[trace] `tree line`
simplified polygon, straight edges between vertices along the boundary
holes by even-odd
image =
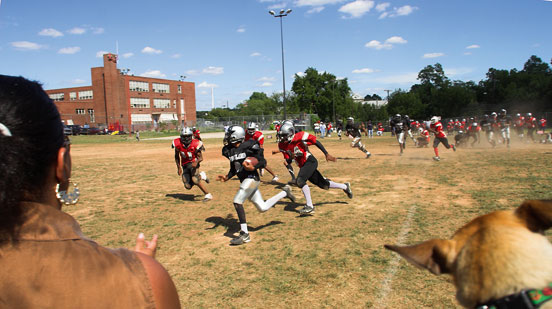
[[[525,63],[522,70],[513,69],[505,70],[490,68],[484,79],[478,82],[453,80],[447,77],[440,63],[426,66],[418,74],[418,82],[408,90],[398,89],[390,94],[387,105],[379,107],[354,101],[347,79],[339,79],[329,72],[319,72],[314,68],[310,67],[301,75],[296,74],[290,93],[286,97],[286,107],[288,115],[302,113],[317,114],[320,119],[326,121],[343,120],[350,116],[361,121],[374,120],[382,121],[395,114],[407,114],[414,119],[428,119],[435,114],[445,118],[472,115],[480,115],[505,108],[511,113],[522,113],[531,112],[537,114],[552,110],[552,70],[550,65],[534,54]],[[271,115],[283,113],[283,98],[281,93],[275,93],[269,96],[262,92],[254,92],[247,100],[232,109],[224,108],[216,108],[208,112],[198,112],[198,118],[211,118],[251,115]],[[365,95],[364,100],[381,100],[380,95]]]

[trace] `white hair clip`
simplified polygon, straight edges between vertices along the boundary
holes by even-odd
[[[12,136],[11,132],[10,131],[4,124],[0,123],[0,133],[5,136]]]

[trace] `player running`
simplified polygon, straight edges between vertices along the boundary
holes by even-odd
[[[365,146],[362,144],[361,139],[361,132],[357,124],[354,124],[354,118],[350,116],[347,120],[347,123],[345,129],[345,134],[350,138],[354,139],[353,140],[350,146],[354,148],[357,147],[363,152],[366,154],[366,158],[370,158],[371,154],[370,152],[366,150]]]
[[[527,113],[525,119],[525,125],[527,128],[527,136],[534,142],[535,142],[534,135],[535,130],[537,126],[537,121],[535,117],[533,117],[531,113]]]
[[[405,134],[407,129],[408,131],[408,126],[405,119],[402,119],[400,114],[396,114],[391,120],[390,123],[392,130],[394,130],[395,134],[396,137],[400,147],[400,154],[402,157],[403,151],[405,147]]]
[[[282,126],[278,137],[287,153],[294,158],[297,164],[300,168],[297,178],[297,186],[302,190],[307,204],[300,211],[300,215],[310,214],[314,212],[314,208],[307,180],[325,190],[332,188],[342,189],[346,193],[349,198],[354,197],[349,183],[337,183],[327,179],[318,171],[318,160],[308,151],[308,146],[315,145],[324,153],[327,161],[335,162],[336,158],[330,155],[319,141],[317,141],[315,136],[304,131],[295,133],[294,126],[286,124]]]
[[[493,125],[493,121],[489,116],[488,114],[485,114],[483,119],[480,123],[481,127],[484,132],[486,136],[487,141],[491,144],[493,148],[496,147],[496,143],[494,140]]]
[[[266,161],[263,154],[263,150],[260,146],[258,142],[252,139],[245,141],[245,130],[239,126],[233,126],[229,128],[225,138],[225,145],[221,153],[230,160],[230,169],[227,175],[218,175],[217,179],[221,181],[225,182],[237,175],[240,181],[240,187],[234,198],[233,203],[239,219],[240,227],[240,235],[229,242],[233,245],[239,245],[250,242],[250,236],[248,231],[246,217],[243,203],[248,199],[253,203],[260,212],[265,212],[275,205],[279,200],[286,197],[292,201],[296,201],[289,186],[284,186],[283,190],[267,200],[265,202],[259,189],[260,182],[260,178],[257,170],[266,166]],[[255,159],[247,159],[251,157]]]
[[[435,156],[432,158],[436,161],[440,161],[438,146],[441,142],[448,149],[452,148],[456,152],[456,148],[454,144],[451,145],[450,146],[442,125],[440,121],[440,117],[434,115],[431,119],[431,124],[427,131],[434,133],[435,137],[433,145]]]
[[[182,177],[182,181],[186,189],[189,190],[196,184],[205,195],[203,201],[204,202],[210,201],[213,197],[207,190],[202,180],[209,183],[208,179],[205,172],[199,172],[200,163],[203,161],[202,151],[204,151],[204,147],[202,141],[193,138],[193,132],[189,127],[184,127],[181,132],[180,137],[173,140],[172,148],[175,148],[175,162],[177,166],[177,174]]]
[[[505,109],[500,110],[500,114],[497,119],[501,132],[502,140],[503,138],[503,143],[507,145],[508,149],[510,146],[510,127],[512,124],[512,120]]]
[[[247,130],[245,136],[245,141],[252,139],[258,142],[260,146],[260,147],[264,149],[264,136],[262,132],[257,129],[258,125],[254,122],[250,122],[248,125]],[[264,168],[260,170],[260,174],[262,177],[263,173],[263,169],[266,169],[273,177],[271,181],[275,182],[279,180],[278,176],[267,166],[264,167]]]

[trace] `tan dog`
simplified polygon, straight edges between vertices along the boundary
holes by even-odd
[[[532,302],[538,304],[548,298],[552,291],[549,285],[552,281],[552,245],[542,233],[552,226],[552,200],[528,200],[516,209],[508,211],[498,211],[476,218],[457,231],[450,240],[434,239],[412,246],[384,245],[388,249],[394,251],[416,266],[427,269],[434,274],[451,273],[457,292],[456,297],[460,304],[466,307],[499,308],[506,304],[511,308],[538,308],[529,306],[523,307],[517,304]],[[552,300],[542,303],[541,308],[552,308]],[[519,292],[532,289],[538,290],[529,292]]]

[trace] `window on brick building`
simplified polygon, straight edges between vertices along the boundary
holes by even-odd
[[[53,93],[55,94],[50,94],[49,97],[54,101],[63,101],[64,99],[64,93]]]
[[[156,83],[152,83],[152,86],[153,92],[160,93],[168,93],[170,92],[169,88],[169,84]]]
[[[178,93],[181,94],[182,92],[182,86],[180,85],[178,85]]]
[[[88,109],[88,112],[90,120],[91,123],[95,123],[95,114],[93,109]]]
[[[131,98],[130,101],[131,108],[149,108],[150,106],[150,100],[147,98]]]
[[[76,100],[77,98],[77,93],[75,92],[70,92],[69,95],[70,100],[73,101],[71,100]]]
[[[85,91],[80,91],[78,92],[78,96],[80,100],[91,99],[93,99],[93,91],[91,90],[87,90]]]
[[[154,108],[170,108],[170,100],[168,99],[153,99]]]
[[[85,110],[83,109],[76,109],[76,114],[79,115],[83,115],[85,114]]]
[[[143,92],[149,92],[149,84],[148,82],[136,81],[131,81],[133,80],[129,81],[129,89],[130,91]]]

